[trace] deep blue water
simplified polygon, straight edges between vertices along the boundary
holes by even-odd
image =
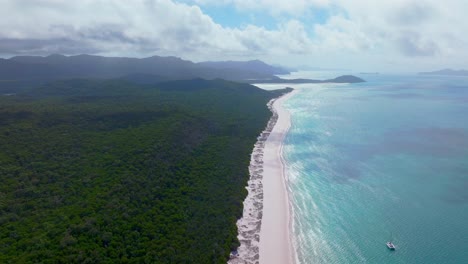
[[[468,77],[452,77],[368,75],[366,83],[337,85],[327,84],[299,85],[297,94],[284,104],[290,110],[292,126],[285,140],[284,152],[291,201],[293,206],[293,238],[299,263],[468,263]],[[384,243],[391,239],[398,248],[395,252],[389,251]]]

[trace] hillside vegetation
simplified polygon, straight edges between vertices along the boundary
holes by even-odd
[[[138,85],[119,80],[95,81],[75,79],[50,83],[34,90],[12,96],[0,96],[0,219],[0,263],[225,263],[231,250],[238,246],[236,220],[241,216],[251,150],[258,134],[262,131],[271,115],[265,104],[287,90],[268,92],[247,84],[241,84],[220,80],[207,81],[200,79],[168,82],[155,85]]]

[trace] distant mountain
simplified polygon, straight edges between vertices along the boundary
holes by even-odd
[[[436,71],[428,72],[421,72],[418,74],[425,75],[437,75],[456,76],[468,76],[468,70],[456,70],[448,69],[445,69]]]
[[[245,70],[263,74],[275,75],[280,74],[288,74],[291,72],[286,69],[281,67],[273,66],[267,64],[259,60],[253,60],[249,61],[215,61],[201,62],[197,64],[206,67],[218,69],[241,70]]]
[[[163,57],[155,56],[143,59],[119,57],[107,57],[88,55],[67,56],[59,55],[51,55],[46,57],[36,56],[22,56],[12,57],[9,61],[19,63],[23,66],[34,69],[41,68],[43,74],[38,77],[48,78],[73,78],[82,77],[105,78],[114,78],[136,73],[147,74],[154,74],[166,76],[185,76],[189,78],[197,77],[190,74],[193,72],[197,73],[196,66],[193,62],[183,60],[176,57]],[[18,76],[25,77],[22,72],[16,72]],[[0,68],[0,76],[3,77],[2,72]]]
[[[56,80],[76,78],[108,79],[119,78],[134,82],[143,84],[158,83],[164,81],[200,78],[211,80],[216,78],[234,81],[254,79],[268,79],[275,78],[275,74],[290,73],[278,67],[271,66],[258,60],[243,62],[239,61],[195,63],[176,57],[164,57],[156,56],[145,58],[108,57],[89,55],[66,56],[58,54],[53,54],[45,57],[39,56],[18,56],[7,59],[0,59],[0,92],[9,92],[26,87]]]
[[[248,80],[248,83],[252,83],[253,84],[258,83],[258,84],[262,83],[277,84],[294,84],[315,83],[357,83],[364,82],[366,81],[358,77],[351,75],[342,75],[344,76],[340,76],[333,79],[322,80],[306,79],[283,79],[276,77],[277,78],[268,79]]]

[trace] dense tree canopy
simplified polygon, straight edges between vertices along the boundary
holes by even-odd
[[[257,138],[271,114],[264,104],[284,91],[268,92],[249,85],[217,80],[211,81],[197,80],[177,81],[150,86],[136,85],[119,80],[109,81],[74,80],[54,82],[22,94],[11,96],[0,96],[0,210],[0,263],[221,263],[226,261],[230,251],[238,245],[235,221],[241,216],[251,150]]]

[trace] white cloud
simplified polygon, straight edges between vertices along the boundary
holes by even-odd
[[[268,30],[251,24],[243,28],[226,28],[216,23],[196,6],[178,3],[168,0],[138,0],[134,1],[118,0],[72,1],[68,2],[49,0],[33,1],[23,0],[9,1],[3,0],[0,16],[9,18],[0,20],[0,37],[5,45],[0,44],[0,53],[13,53],[42,53],[63,52],[67,53],[80,52],[80,47],[85,51],[94,51],[94,53],[108,54],[137,55],[144,56],[156,53],[160,54],[175,55],[196,59],[208,59],[241,57],[246,58],[254,56],[266,57],[275,53],[282,54],[304,52],[308,50],[309,41],[303,27],[300,22],[292,20],[283,25],[277,30]],[[69,43],[65,48],[62,43]]]
[[[72,1],[50,0],[0,0],[0,28],[0,54],[7,55],[22,53],[32,54],[65,53],[69,54],[84,53],[131,56],[174,55],[194,60],[244,59],[260,58],[271,62],[301,65],[306,64],[330,67],[354,67],[358,65],[364,67],[405,67],[405,65],[431,67],[441,64],[454,67],[468,67],[468,35],[468,21],[464,12],[468,9],[468,1],[456,0],[437,1],[433,0],[420,1],[412,0],[379,1],[361,0],[255,0],[187,0],[183,3],[172,0],[90,0]],[[270,30],[253,24],[236,27],[224,27],[214,21],[193,3],[203,5],[233,5],[241,12],[261,11],[274,15],[281,14],[276,29]],[[308,10],[326,10],[330,16],[323,23],[307,24]]]
[[[301,64],[298,60],[319,61],[316,65],[331,63],[354,67],[356,62],[368,68],[375,67],[387,67],[380,62],[388,62],[388,67],[401,68],[418,65],[422,67],[436,67],[440,64],[455,67],[468,67],[468,51],[466,47],[468,43],[468,20],[465,13],[468,8],[468,1],[460,0],[448,0],[444,1],[432,0],[419,1],[413,0],[376,1],[372,0],[329,0],[319,1],[291,0],[287,1],[275,0],[190,0],[203,6],[208,5],[230,5],[243,12],[265,12],[274,15],[283,15],[277,21],[283,21],[284,17],[301,20],[314,13],[309,10],[319,12],[326,10],[330,16],[324,23],[308,24],[302,24],[302,32],[313,32],[303,38],[295,35],[296,44],[307,43],[303,45],[291,45],[292,51],[300,49],[305,53],[310,52],[308,56],[302,56],[298,59],[291,56],[285,59]]]
[[[442,64],[446,67],[468,67],[468,51],[465,47],[468,43],[468,21],[464,13],[468,8],[468,1],[458,0],[437,1],[433,0],[420,1],[406,0],[382,1],[354,0],[333,0],[332,6],[338,7],[336,14],[328,19],[325,24],[313,25],[315,34],[314,41],[323,53],[333,56],[337,54],[351,58],[361,58],[359,64],[368,67],[383,67],[381,62],[390,61],[392,65],[388,66],[407,70],[414,70],[414,67],[437,68]],[[350,68],[354,65],[349,62]]]

